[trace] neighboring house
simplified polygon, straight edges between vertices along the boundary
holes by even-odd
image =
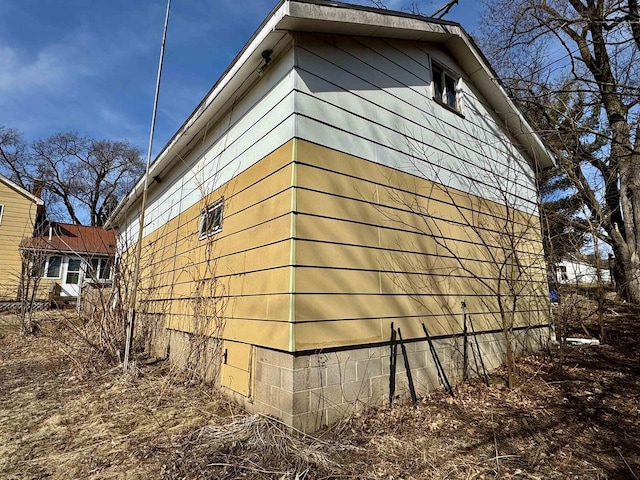
[[[566,258],[556,265],[554,267],[557,282],[563,284],[594,284],[598,282],[598,274],[596,266],[591,264],[585,260],[570,258]],[[611,283],[611,278],[608,260],[600,260],[600,278],[602,282],[606,284]]]
[[[21,187],[2,175],[0,175],[0,300],[16,300],[18,293],[22,271],[22,261],[19,249],[20,244],[23,238],[33,235],[37,219],[43,208],[43,202],[40,198]]]
[[[191,334],[211,335],[209,371],[220,370],[219,383],[252,410],[270,413],[299,428],[311,430],[342,417],[357,403],[381,404],[389,394],[389,346],[391,326],[401,327],[419,394],[438,387],[438,378],[421,323],[427,324],[451,380],[461,378],[463,318],[473,317],[485,364],[494,369],[504,358],[504,338],[495,299],[485,288],[497,268],[474,230],[483,220],[506,215],[507,202],[517,206],[516,218],[534,219],[525,250],[532,261],[525,305],[513,317],[515,334],[534,348],[544,342],[550,331],[548,293],[536,205],[535,170],[553,165],[552,157],[496,79],[496,75],[469,36],[458,24],[403,13],[326,1],[281,1],[152,164],[143,237],[141,281],[146,290],[139,297],[138,314],[155,323],[157,353],[183,363],[193,361],[196,344]],[[142,180],[123,200],[108,222],[122,231],[119,240],[125,259],[138,238]],[[463,269],[441,243],[446,241],[468,267]],[[428,236],[420,227],[427,219],[439,233]],[[429,218],[415,213],[413,203],[428,211]],[[396,393],[408,394],[404,375]]]
[[[22,240],[21,249],[31,254],[33,263],[37,266],[33,271],[41,277],[38,288],[38,298],[46,298],[50,292],[55,291],[57,297],[74,298],[78,296],[83,285],[88,283],[103,285],[110,283],[113,275],[113,265],[116,248],[116,236],[115,231],[92,226],[86,226],[56,222],[46,222],[41,230],[42,234]]]

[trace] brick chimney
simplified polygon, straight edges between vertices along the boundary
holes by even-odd
[[[41,198],[42,193],[44,186],[44,181],[41,179],[37,179],[33,181],[32,189],[31,193],[39,198]]]
[[[37,205],[36,218],[34,224],[34,229],[33,236],[39,236],[43,235],[46,227],[46,210],[45,205]],[[33,181],[32,190],[32,194],[41,199],[44,186],[44,181],[41,179],[37,179]]]

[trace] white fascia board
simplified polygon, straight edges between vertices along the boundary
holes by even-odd
[[[38,197],[22,187],[13,182],[3,175],[0,174],[0,181],[12,189],[16,190],[16,191],[34,202],[38,205],[44,205],[44,201]]]
[[[323,3],[302,2],[294,0],[290,2],[289,14],[283,21],[280,27],[298,31],[308,31],[320,33],[348,34],[358,36],[370,36],[416,40],[430,41],[436,37],[448,34],[449,22],[432,20],[414,15],[403,15],[398,12],[377,10],[368,8],[358,8],[352,5]]]
[[[520,143],[526,154],[537,167],[544,169],[555,165],[554,157],[541,140],[521,111],[509,96],[494,72],[470,38],[462,28],[456,27],[458,31],[456,36],[447,42],[447,49],[461,65],[472,82],[485,98],[502,121],[515,140]]]

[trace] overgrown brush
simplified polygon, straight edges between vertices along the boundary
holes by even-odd
[[[210,425],[200,428],[184,438],[181,445],[174,452],[171,464],[164,473],[165,478],[227,479],[240,477],[294,479],[329,478],[333,475],[344,473],[345,463],[335,459],[345,452],[354,453],[362,450],[358,447],[325,441],[298,431],[273,418],[260,414],[234,417],[231,422],[219,425]]]

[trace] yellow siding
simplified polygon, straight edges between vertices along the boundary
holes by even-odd
[[[546,306],[547,286],[538,218],[534,215],[503,206],[420,178],[299,140],[297,160],[296,207],[295,340],[297,350],[302,350],[387,341],[390,321],[402,326],[405,338],[424,337],[420,323],[425,322],[433,335],[460,333],[462,329],[462,301],[466,302],[467,312],[473,316],[476,329],[497,330],[507,321],[517,327],[548,322]],[[502,319],[496,293],[508,287],[504,271],[520,275],[519,280],[508,282],[519,289],[517,315]],[[515,268],[515,260],[504,260],[515,251],[521,263],[529,266],[525,273]],[[505,232],[515,233],[513,242]]]
[[[514,318],[507,319],[516,327],[547,322],[545,272],[537,218],[401,172],[298,140],[285,145],[170,221],[145,239],[141,300],[146,312],[166,315],[168,328],[212,335],[222,331],[224,340],[285,350],[305,350],[388,341],[390,322],[402,327],[405,338],[424,337],[420,323],[424,321],[435,336],[462,332],[462,304],[464,300],[478,330],[498,330],[503,324],[495,292],[505,276],[499,274],[495,262],[505,256],[505,229],[513,228],[524,235],[515,245],[520,261],[529,265]],[[214,202],[224,194],[225,202],[223,230],[210,239],[198,239],[200,213],[207,202]],[[222,373],[227,385],[242,390],[248,383],[250,368],[229,364]],[[433,213],[426,219],[413,210],[416,197],[424,209]],[[238,354],[246,364],[247,355]],[[506,266],[515,272],[512,261]]]
[[[222,330],[225,339],[282,349],[288,349],[289,294],[290,290],[291,212],[292,141],[263,159],[195,204],[187,208],[143,240],[143,252],[140,301],[143,312],[164,314],[168,328],[195,333],[216,334]],[[208,238],[199,239],[201,212],[206,205],[215,202],[224,197],[224,211],[222,231]],[[227,368],[225,375],[238,365]]]
[[[15,299],[17,294],[21,269],[21,260],[18,248],[23,238],[32,236],[36,214],[36,203],[19,192],[0,181],[0,205],[4,205],[0,226],[0,299]]]

